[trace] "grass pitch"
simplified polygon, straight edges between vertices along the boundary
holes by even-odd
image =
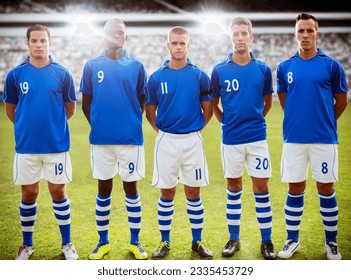
[[[71,149],[70,154],[73,167],[73,182],[66,187],[71,204],[72,238],[81,260],[88,259],[89,254],[95,247],[98,241],[98,237],[95,221],[95,199],[97,191],[97,181],[92,179],[89,154],[90,148],[88,141],[89,127],[83,115],[79,104],[76,114],[70,121],[71,141]],[[225,215],[226,207],[225,179],[223,177],[220,152],[221,129],[214,117],[203,132],[210,177],[210,186],[201,189],[205,212],[205,222],[203,234],[204,243],[215,253],[214,259],[222,260],[221,251],[228,239],[228,233]],[[13,126],[6,116],[3,104],[0,104],[0,260],[11,260],[15,258],[18,248],[22,241],[21,228],[19,216],[20,187],[13,185],[12,169],[14,152]],[[351,182],[351,131],[350,127],[351,113],[351,106],[348,107],[338,122],[339,138],[339,182],[335,185],[339,209],[339,226],[338,243],[343,259],[351,260],[351,210],[350,206],[351,198],[350,186]],[[269,182],[273,215],[273,232],[272,237],[276,252],[281,249],[286,237],[284,211],[287,189],[287,184],[280,182],[280,162],[282,143],[282,134],[281,130],[283,115],[279,105],[276,101],[267,117],[268,131],[268,141],[270,149],[273,175]],[[146,178],[138,183],[141,197],[143,214],[140,238],[144,248],[150,255],[160,241],[157,219],[157,203],[159,196],[159,190],[151,187],[154,142],[156,134],[144,118],[144,127],[146,171]],[[307,183],[304,212],[301,223],[300,238],[301,250],[293,256],[293,259],[304,260],[325,260],[324,247],[325,240],[322,222],[319,212],[319,200],[314,181],[309,179]],[[51,199],[46,182],[42,180],[38,201],[38,210],[34,233],[34,242],[36,249],[32,259],[43,260],[63,260],[60,250],[61,240],[58,227],[53,213]],[[129,260],[134,258],[128,251],[129,239],[129,232],[122,185],[118,175],[114,178],[109,237],[112,251],[104,258],[108,260]],[[241,250],[231,259],[240,260],[262,260],[260,252],[260,235],[255,213],[254,200],[250,178],[244,173],[244,190],[242,196],[243,210],[241,222]],[[190,226],[186,212],[185,198],[182,186],[178,184],[171,236],[172,248],[166,260],[184,260],[197,259],[191,252],[191,235]]]

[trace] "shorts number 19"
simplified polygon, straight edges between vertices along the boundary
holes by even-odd
[[[57,163],[59,164],[55,164],[55,175],[61,175],[63,172],[63,164],[61,163]]]

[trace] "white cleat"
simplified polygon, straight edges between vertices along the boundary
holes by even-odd
[[[18,254],[17,255],[15,259],[16,260],[28,260],[30,257],[34,252],[34,246],[22,245],[19,248]]]
[[[67,243],[69,244],[62,245],[62,246],[61,250],[64,255],[66,260],[76,260],[78,259],[78,255],[74,246],[72,243]]]
[[[278,257],[284,259],[288,259],[292,257],[294,253],[295,253],[300,250],[300,244],[295,242],[292,242],[294,241],[290,239],[285,241],[283,249],[278,253]]]
[[[339,251],[338,252],[338,247],[337,243],[333,242],[329,242],[328,244],[325,244],[325,248],[324,249],[326,253],[327,259],[330,260],[341,260],[342,258],[342,257]]]

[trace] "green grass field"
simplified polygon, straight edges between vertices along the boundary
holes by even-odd
[[[83,115],[79,104],[75,116],[70,120],[71,142],[70,154],[73,167],[73,182],[67,187],[71,205],[72,238],[81,259],[88,259],[88,255],[98,242],[98,236],[95,223],[95,199],[97,191],[97,182],[91,176],[88,138],[89,126]],[[210,185],[202,190],[202,197],[205,209],[205,224],[203,234],[204,243],[216,254],[214,259],[222,260],[221,251],[228,239],[228,235],[225,215],[226,201],[225,181],[223,177],[220,152],[220,126],[214,117],[203,132],[210,176]],[[14,259],[22,239],[19,215],[20,187],[13,185],[12,169],[14,153],[13,125],[6,116],[3,104],[0,105],[0,260]],[[339,136],[339,182],[335,184],[339,208],[339,226],[338,243],[343,259],[351,260],[351,189],[351,106],[349,106],[338,122]],[[287,189],[287,184],[280,182],[280,160],[282,144],[281,135],[281,127],[283,114],[278,103],[275,103],[267,117],[268,133],[273,173],[270,183],[271,202],[273,211],[273,242],[277,252],[281,249],[286,237],[284,211]],[[151,187],[154,142],[156,135],[149,124],[144,119],[144,129],[146,160],[146,178],[138,183],[142,201],[143,216],[140,237],[141,243],[150,255],[160,240],[157,219],[157,203],[159,196],[159,190]],[[292,258],[302,260],[325,260],[324,247],[324,234],[322,222],[319,212],[319,201],[314,181],[309,179],[306,191],[304,213],[301,224],[300,238],[301,250]],[[40,260],[49,259],[58,260],[63,259],[60,250],[61,239],[52,208],[51,198],[48,191],[46,182],[42,180],[38,203],[38,210],[34,233],[34,242],[36,250],[32,258]],[[114,180],[114,187],[112,198],[110,233],[111,252],[104,258],[108,260],[128,260],[133,258],[128,251],[129,239],[129,231],[126,214],[123,190],[120,179],[117,175]],[[254,201],[250,177],[244,174],[244,190],[242,198],[243,208],[241,223],[241,250],[231,259],[246,260],[262,260],[260,252],[260,234],[255,214]],[[178,184],[171,237],[173,247],[166,260],[183,260],[196,259],[191,252],[191,233],[185,205],[185,199],[182,186]]]

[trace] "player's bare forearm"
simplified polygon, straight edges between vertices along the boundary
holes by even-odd
[[[284,112],[285,104],[286,93],[278,92],[278,99],[281,107]]]
[[[17,106],[16,104],[6,103],[5,104],[6,114],[8,118],[9,118],[12,123],[14,123],[15,117],[16,106]]]
[[[204,127],[207,125],[213,115],[213,102],[212,100],[208,100],[208,101],[201,102],[201,108],[202,106],[203,115],[205,120],[205,124]]]
[[[66,115],[68,120],[75,114],[76,106],[76,102],[66,102],[65,105],[66,111]]]
[[[219,105],[219,98],[217,97],[218,98],[214,98],[213,105],[213,111],[215,116],[219,123],[221,120],[221,118],[223,113],[221,107]]]
[[[264,102],[263,117],[267,117],[266,116],[272,107],[273,105],[273,95],[271,94],[268,94],[264,95]]]
[[[140,95],[139,97],[138,95],[138,99],[142,113],[143,114],[145,110],[145,106],[144,103],[145,97],[144,95]]]
[[[342,114],[346,108],[348,103],[347,94],[348,93],[344,92],[342,93],[334,94],[335,102],[334,106],[335,116],[337,120]]]
[[[83,93],[82,96],[82,109],[85,116],[89,123],[90,125],[90,108],[92,100],[92,96],[88,95],[87,95]]]
[[[146,117],[148,121],[152,127],[157,133],[159,129],[156,126],[156,113],[157,105],[145,105]]]

